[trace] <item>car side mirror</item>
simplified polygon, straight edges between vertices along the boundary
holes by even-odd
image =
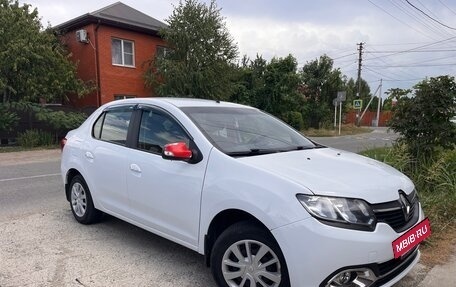
[[[165,145],[163,149],[162,156],[162,158],[170,160],[178,160],[187,161],[191,159],[193,155],[192,151],[189,148],[185,142],[178,142],[174,143],[170,143]]]

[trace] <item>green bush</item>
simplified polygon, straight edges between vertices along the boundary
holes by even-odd
[[[432,155],[422,156],[416,158],[409,153],[409,148],[403,144],[397,144],[390,148],[386,148],[376,149],[364,152],[363,154],[391,165],[409,176],[414,183],[419,193],[422,206],[425,212],[425,215],[429,217],[433,226],[433,231],[440,233],[448,228],[456,228],[456,147],[452,149],[438,149]]]
[[[56,142],[55,138],[51,133],[39,130],[33,129],[31,129],[19,134],[17,140],[20,146],[24,147],[25,148],[31,148],[41,146],[48,146],[56,144]]]
[[[405,142],[414,157],[430,156],[441,147],[451,149],[456,143],[456,125],[452,124],[449,119],[456,115],[456,83],[454,77],[444,76],[426,79],[415,85],[412,98],[409,96],[410,90],[393,89],[389,91],[390,95],[398,99],[397,104],[394,108],[392,118],[389,122],[389,126],[395,131],[402,135],[401,141]]]
[[[2,104],[0,104],[0,131],[11,131],[17,124],[19,119],[16,113],[13,111],[8,107]]]
[[[286,112],[283,117],[284,121],[294,128],[299,131],[303,129],[304,125],[304,123],[302,115],[300,112],[292,111],[288,111],[290,112]]]

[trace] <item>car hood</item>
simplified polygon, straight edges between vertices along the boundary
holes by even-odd
[[[272,176],[278,176],[286,180],[292,181],[306,188],[317,195],[322,195],[355,198],[360,198],[372,203],[377,203],[397,200],[399,196],[399,189],[409,193],[413,190],[414,186],[410,179],[392,167],[372,159],[349,152],[328,148],[313,149],[254,156],[238,158],[238,160],[252,167],[264,170]]]

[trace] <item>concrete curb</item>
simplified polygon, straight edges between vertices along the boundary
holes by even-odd
[[[453,253],[448,262],[444,264],[435,266],[428,272],[426,276],[423,280],[417,287],[431,287],[435,286],[444,287],[452,287],[456,286],[456,248],[454,248]]]

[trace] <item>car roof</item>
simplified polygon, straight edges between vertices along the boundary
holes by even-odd
[[[251,107],[239,104],[221,101],[216,100],[212,100],[191,98],[182,98],[160,97],[154,97],[152,98],[137,98],[121,100],[113,101],[108,105],[114,105],[123,103],[148,104],[156,104],[165,103],[173,105],[179,108],[186,107],[222,107],[253,108]]]

